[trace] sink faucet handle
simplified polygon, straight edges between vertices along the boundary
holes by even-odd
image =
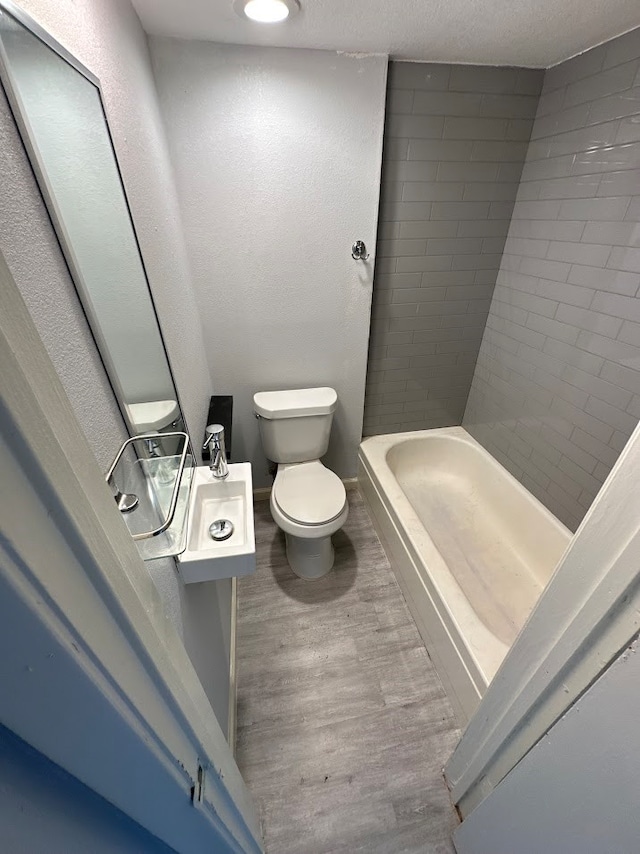
[[[220,424],[212,424],[206,426],[206,438],[203,446],[203,450],[206,450],[209,445],[213,442],[218,443],[224,438],[224,427]]]

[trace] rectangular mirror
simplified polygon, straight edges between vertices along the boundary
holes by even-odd
[[[103,108],[98,81],[72,57],[29,21],[29,29],[21,21],[22,14],[10,2],[0,5],[0,75],[71,274],[131,437],[151,431],[185,430],[182,415]]]

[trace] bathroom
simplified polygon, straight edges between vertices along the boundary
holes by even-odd
[[[189,546],[170,549],[170,535],[132,541],[125,526],[142,515],[109,509],[117,533],[156,618],[212,718],[220,759],[238,784],[232,797],[253,841],[227,849],[277,852],[602,850],[574,837],[557,849],[541,837],[526,849],[523,820],[491,838],[520,775],[531,781],[542,750],[602,691],[613,705],[617,670],[633,667],[635,572],[621,567],[636,531],[632,473],[639,406],[640,308],[640,14],[626,0],[484,10],[462,0],[433,11],[280,2],[288,16],[278,23],[251,21],[242,2],[209,2],[0,0],[1,132],[0,251],[90,454],[102,482],[128,438],[162,431],[157,442],[135,439],[113,470],[112,484],[127,498],[122,467],[134,450],[145,464],[166,452],[190,475],[189,500],[176,511]],[[243,554],[213,540],[194,546],[188,534],[205,518],[197,499],[224,489],[243,500]],[[0,723],[75,776],[72,756],[55,755],[2,714]],[[139,815],[134,819],[173,850],[202,850],[172,841]],[[578,766],[563,796],[581,800]],[[221,420],[232,474],[226,478],[223,434],[205,428]],[[171,404],[158,418],[139,406],[158,401]],[[92,787],[128,815],[126,801]],[[557,816],[539,817],[558,837]]]

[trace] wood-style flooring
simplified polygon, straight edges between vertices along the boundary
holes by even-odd
[[[419,635],[358,491],[349,491],[350,515],[344,529],[334,536],[336,560],[333,572],[313,583],[296,578],[287,564],[283,535],[272,521],[267,501],[256,502],[257,573],[238,581],[237,689],[238,713],[237,763],[260,809],[267,854],[449,854],[454,851],[449,837],[457,821],[440,771],[460,738],[453,712]]]

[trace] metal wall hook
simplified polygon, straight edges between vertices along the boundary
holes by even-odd
[[[364,241],[358,240],[353,243],[351,252],[353,260],[367,261],[369,257]]]

